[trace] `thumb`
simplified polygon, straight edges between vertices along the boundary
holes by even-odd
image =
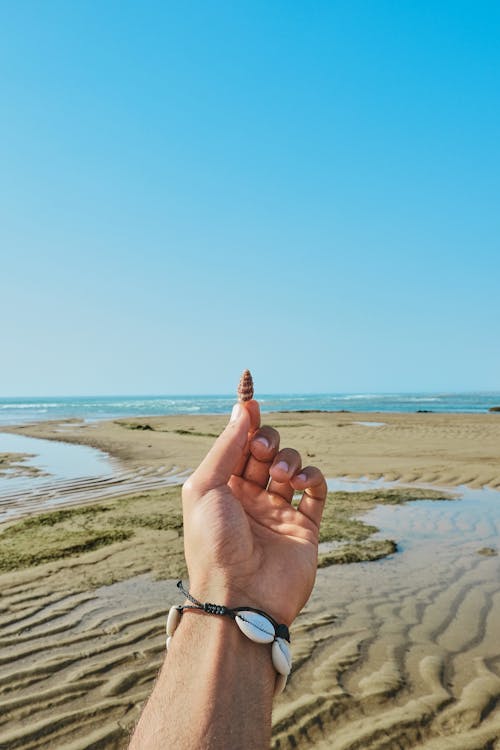
[[[233,407],[230,421],[199,466],[188,481],[191,489],[200,494],[204,493],[228,482],[233,472],[241,462],[244,455],[248,440],[248,434],[251,428],[251,415],[242,404],[238,403]]]

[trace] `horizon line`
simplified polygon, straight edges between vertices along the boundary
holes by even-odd
[[[375,396],[396,396],[416,394],[451,396],[456,395],[473,395],[500,394],[500,389],[479,389],[449,390],[445,389],[429,390],[408,390],[398,391],[394,390],[384,391],[363,391],[359,390],[347,391],[316,391],[262,392],[260,398],[266,397],[301,396]],[[236,398],[236,392],[232,393],[127,393],[47,394],[35,395],[31,394],[23,395],[0,395],[0,400],[7,399],[64,399],[73,398],[78,399],[101,398],[201,398]]]

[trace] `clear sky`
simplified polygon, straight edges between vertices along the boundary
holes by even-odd
[[[231,393],[243,367],[251,367],[261,392],[299,392],[500,389],[500,3],[428,1],[202,2],[0,0],[0,315],[0,395]]]

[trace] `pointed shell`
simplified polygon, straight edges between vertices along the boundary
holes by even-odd
[[[252,376],[249,370],[245,370],[242,375],[240,379],[237,391],[238,395],[238,400],[241,402],[245,402],[253,399],[254,392],[254,388]]]
[[[181,617],[181,611],[176,606],[170,607],[169,613],[167,619],[166,627],[166,631],[168,636],[173,636],[174,633],[180,621]]]
[[[275,630],[273,625],[266,617],[254,612],[245,610],[241,610],[235,618],[237,624],[240,629],[249,639],[258,643],[272,643],[275,637]]]
[[[172,636],[168,636],[166,640],[166,646],[167,652],[169,649],[171,644],[172,638]]]
[[[289,646],[285,639],[277,637],[272,646],[272,658],[273,664],[277,672],[286,677],[291,671],[292,660]]]
[[[274,692],[274,698],[280,694],[284,691],[287,681],[287,676],[278,673],[276,677]]]

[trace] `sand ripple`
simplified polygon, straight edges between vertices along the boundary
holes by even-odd
[[[44,585],[35,578],[29,585],[15,586],[3,592],[0,618],[2,666],[0,681],[0,748],[69,748],[76,750],[87,748],[117,748],[126,746],[128,732],[139,712],[139,707],[149,692],[164,653],[165,608],[175,597],[173,585],[165,582],[152,582],[147,576],[103,588],[91,593],[68,595],[62,592],[46,595]]]
[[[293,673],[287,697],[282,698],[275,709],[274,749],[314,747],[318,750],[391,750],[402,747],[423,750],[498,750],[500,734],[500,565],[497,558],[483,559],[464,538],[464,545],[456,545],[453,534],[436,541],[412,545],[404,554],[379,562],[321,570],[314,594],[295,631],[294,651],[303,657]],[[338,617],[321,623],[318,616],[325,616],[325,606]],[[422,534],[416,523],[413,532]],[[461,512],[450,509],[451,516]]]
[[[497,533],[500,496],[495,494],[485,515],[468,516],[467,503],[432,503],[432,523],[423,503],[384,510],[402,536],[401,553],[379,562],[320,569],[314,595],[292,629],[294,668],[286,693],[275,703],[273,750],[314,747],[318,750],[500,750],[500,558],[477,555],[478,546],[490,544]],[[155,581],[147,574],[91,591],[71,592],[71,581],[47,576],[43,566],[2,577],[0,620],[0,750],[47,748],[77,750],[126,748],[129,733],[150,690],[163,657],[165,612],[177,598],[173,581]]]

